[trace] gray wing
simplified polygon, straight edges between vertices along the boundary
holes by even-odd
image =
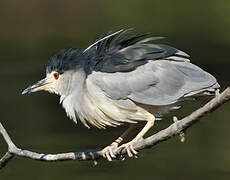
[[[122,37],[130,30],[127,30],[114,37],[111,37],[99,43],[96,47],[91,49],[91,58],[89,63],[92,70],[87,78],[101,89],[109,97],[119,103],[123,100],[131,99],[133,101],[140,103],[152,105],[168,105],[176,102],[184,97],[196,94],[212,88],[216,84],[218,85],[214,77],[200,68],[190,63],[189,56],[185,53],[175,48],[161,44],[147,44],[145,43],[159,38],[155,37],[139,40],[142,38],[146,37],[146,34],[130,36],[126,38]]]
[[[219,86],[215,78],[210,74],[206,72],[197,66],[189,62],[166,60],[154,60],[156,61],[149,60],[147,63],[138,67],[134,70],[130,72],[118,72],[114,73],[98,72],[94,71],[88,76],[88,80],[89,80],[99,87],[104,93],[112,99],[117,100],[121,100],[130,99],[136,102],[151,105],[167,105],[172,104],[180,100],[184,97],[208,90],[212,90],[214,88],[218,88]]]

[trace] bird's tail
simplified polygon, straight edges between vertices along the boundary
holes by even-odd
[[[219,93],[220,86],[217,81],[215,84],[210,87],[209,87],[195,91],[189,93],[184,96],[185,98],[188,97],[197,97],[207,95],[215,95]]]

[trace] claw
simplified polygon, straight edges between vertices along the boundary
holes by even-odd
[[[113,152],[111,147],[109,150],[109,153],[112,158],[116,158],[116,157]]]
[[[132,157],[133,156],[131,152],[129,147],[126,147],[126,150],[129,157]]]
[[[111,161],[116,158],[116,157],[113,152],[113,149],[117,147],[118,147],[118,145],[113,143],[111,145],[106,147],[102,150],[102,154],[104,158],[105,158],[109,161]]]
[[[131,143],[130,148],[131,150],[134,155],[138,154],[138,152],[134,149],[132,144]]]
[[[108,151],[106,151],[105,154],[108,161],[112,161],[112,157],[111,159],[110,155]]]
[[[135,142],[132,141],[130,142],[129,142],[125,144],[124,143],[121,147],[125,148],[129,157],[135,157],[138,153],[133,147],[133,143]]]

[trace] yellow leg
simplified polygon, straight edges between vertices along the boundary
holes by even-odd
[[[155,117],[154,116],[150,116],[153,118],[150,118],[144,127],[133,140],[127,143],[122,145],[121,147],[124,147],[126,150],[129,157],[131,157],[136,154],[138,153],[135,149],[134,151],[133,144],[133,143],[139,141],[142,137],[143,139],[143,137],[154,124],[155,120]]]
[[[112,158],[116,158],[117,157],[113,154],[112,149],[118,147],[118,146],[121,142],[127,138],[128,134],[136,128],[136,124],[131,124],[133,125],[129,125],[131,126],[118,138],[110,145],[106,147],[102,150],[103,157],[108,159],[108,161],[112,161]]]
[[[114,143],[118,146],[122,141],[126,139],[129,133],[135,129],[137,125],[135,124],[134,124],[130,125],[130,126],[120,137],[115,140],[112,144]]]

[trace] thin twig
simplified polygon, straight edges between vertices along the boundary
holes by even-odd
[[[14,155],[8,152],[6,152],[4,156],[0,159],[0,169],[4,167],[13,157]]]
[[[225,91],[219,94],[205,105],[188,116],[180,120],[174,118],[174,123],[167,128],[149,137],[138,142],[133,145],[135,150],[139,151],[143,149],[150,148],[161,142],[169,139],[179,134],[183,140],[184,136],[184,132],[192,125],[200,120],[200,118],[213,111],[219,107],[226,102],[230,100],[230,86]],[[85,160],[96,160],[103,157],[101,150],[95,149],[97,150],[90,150],[83,152],[72,152],[56,154],[50,154],[38,153],[26,150],[23,150],[17,147],[12,141],[7,132],[4,128],[0,122],[0,132],[3,136],[5,140],[8,145],[8,151],[3,157],[0,161],[0,169],[10,161],[14,155],[32,159],[42,161],[59,161],[76,160],[80,161]],[[119,147],[113,150],[115,155],[119,155],[126,154],[126,150]]]

